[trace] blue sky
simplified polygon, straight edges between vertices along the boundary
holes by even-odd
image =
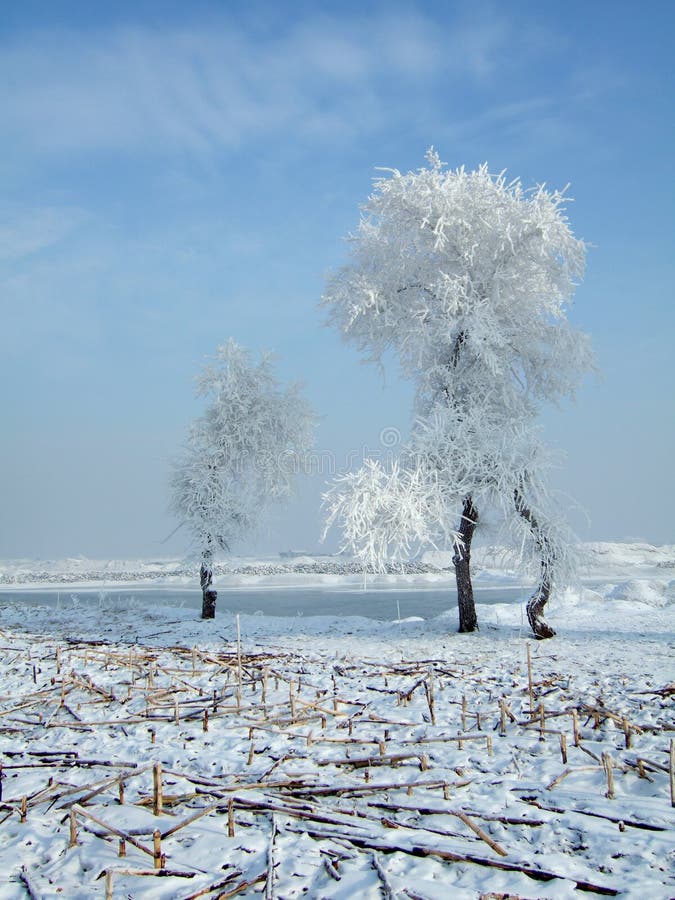
[[[670,3],[331,3],[25,2],[4,6],[0,23],[0,119],[2,123],[0,243],[1,556],[151,555],[183,552],[186,535],[162,542],[175,525],[167,512],[167,467],[198,407],[192,381],[205,358],[230,335],[249,347],[274,349],[282,378],[301,378],[321,419],[317,444],[341,469],[350,451],[377,450],[382,428],[409,426],[410,390],[391,367],[384,379],[326,327],[316,306],[327,274],[346,260],[345,235],[355,226],[377,166],[415,169],[432,143],[451,166],[480,164],[558,188],[571,182],[570,220],[576,234],[591,243],[586,280],[578,291],[571,319],[592,336],[603,378],[586,380],[575,403],[542,415],[547,437],[568,453],[555,482],[589,513],[571,515],[581,538],[675,541],[672,461],[675,457],[673,73],[674,4]],[[237,549],[242,552],[318,546],[321,477],[302,485],[295,501]]]

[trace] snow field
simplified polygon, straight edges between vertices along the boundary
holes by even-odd
[[[0,728],[3,771],[0,817],[0,898],[25,898],[27,883],[35,896],[167,898],[238,896],[447,898],[509,893],[526,898],[576,897],[579,888],[607,895],[665,898],[675,895],[675,820],[668,773],[673,732],[673,607],[609,598],[609,591],[561,597],[549,616],[560,635],[551,642],[529,643],[513,605],[480,607],[481,634],[457,636],[454,612],[433,620],[383,624],[363,619],[242,617],[240,646],[234,618],[220,615],[213,624],[194,620],[194,611],[167,609],[103,610],[6,607],[2,614]],[[119,833],[125,834],[125,857],[119,857]],[[72,817],[77,844],[70,847]],[[160,832],[156,861],[153,833]]]

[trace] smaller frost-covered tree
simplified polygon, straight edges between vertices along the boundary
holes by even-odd
[[[192,423],[183,453],[174,463],[171,481],[171,509],[187,527],[201,558],[200,578],[203,595],[202,618],[214,618],[218,592],[212,587],[212,567],[215,551],[229,551],[232,544],[252,531],[268,508],[289,495],[302,458],[312,445],[315,417],[296,383],[283,388],[274,376],[271,356],[265,353],[256,364],[249,352],[231,339],[218,349],[215,361],[205,367],[197,381],[197,396],[209,399],[204,413]]]
[[[470,570],[471,543],[482,505],[498,503],[519,535],[523,530],[540,561],[540,582],[528,606],[528,618],[537,637],[549,637],[553,632],[540,617],[551,590],[553,566],[565,561],[566,549],[545,491],[543,456],[534,422],[541,404],[568,396],[592,361],[587,337],[569,326],[565,310],[584,271],[585,245],[573,235],[564,211],[564,193],[539,187],[527,192],[518,181],[491,174],[485,164],[474,171],[448,170],[432,148],[427,155],[428,166],[404,175],[394,169],[376,180],[374,192],[365,204],[357,232],[351,236],[352,258],[330,281],[323,298],[332,322],[372,361],[381,362],[384,353],[393,349],[416,388],[416,421],[409,446],[395,469],[388,473],[375,465],[339,481],[327,496],[329,520],[342,523],[351,544],[369,559],[387,547],[401,551],[409,545],[452,535],[461,632],[477,628]],[[458,508],[461,512],[455,533],[448,518]]]

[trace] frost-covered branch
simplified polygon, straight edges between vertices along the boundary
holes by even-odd
[[[357,555],[370,568],[382,572],[388,560],[399,561],[408,558],[412,552],[426,545],[435,545],[438,540],[457,542],[459,535],[449,526],[446,503],[434,473],[420,469],[405,469],[396,462],[386,471],[378,461],[368,459],[358,471],[338,478],[324,497],[324,505],[327,512],[327,529],[334,525],[339,526],[344,538],[344,547]]]

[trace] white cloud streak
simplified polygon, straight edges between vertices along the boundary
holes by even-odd
[[[62,241],[83,223],[87,218],[87,214],[82,209],[63,207],[45,207],[25,211],[0,221],[0,261],[7,262],[20,259],[38,252]]]
[[[356,19],[317,17],[303,21],[265,40],[224,21],[214,27],[173,28],[155,32],[140,27],[94,32],[52,31],[33,35],[4,48],[0,56],[0,83],[4,84],[1,115],[8,142],[24,153],[64,153],[97,151],[206,153],[243,146],[263,136],[289,131],[303,137],[328,140],[361,131],[371,132],[397,116],[396,105],[386,101],[395,93],[435,84],[450,93],[489,77],[506,56],[519,58],[512,25],[493,14],[481,24],[440,25],[418,14],[401,15],[377,13]]]

